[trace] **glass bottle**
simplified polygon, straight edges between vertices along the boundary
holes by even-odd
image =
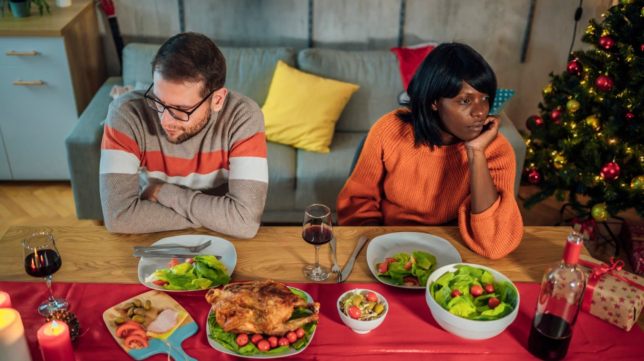
[[[544,275],[528,341],[528,351],[538,358],[549,361],[560,360],[566,356],[571,339],[574,325],[581,305],[587,279],[585,273],[577,264],[583,243],[582,237],[577,232],[571,232],[568,236],[562,259],[548,267]]]

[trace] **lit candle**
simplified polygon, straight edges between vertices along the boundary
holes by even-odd
[[[23,324],[19,313],[14,309],[4,308],[0,310],[0,361],[8,361],[21,360],[32,361],[27,342],[25,337]]]
[[[44,361],[74,361],[74,358],[69,329],[66,323],[59,321],[57,322],[54,320],[43,325],[37,332],[37,337],[41,350]]]
[[[1,291],[0,292],[0,308],[12,308],[11,300],[9,294],[5,292]]]

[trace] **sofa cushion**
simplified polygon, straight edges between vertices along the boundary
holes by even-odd
[[[353,157],[357,146],[366,133],[362,132],[357,133],[349,132],[336,132],[330,148],[330,153],[326,154],[297,150],[297,183],[295,197],[295,207],[302,210],[307,206],[314,203],[322,203],[335,210],[338,196],[347,179]]]
[[[324,77],[359,85],[360,89],[354,94],[345,108],[336,125],[336,131],[357,131],[366,132],[382,116],[400,107],[397,102],[397,95],[403,91],[403,86],[396,55],[388,51],[365,51],[357,52],[322,49],[305,49],[298,54],[298,66],[303,71]]]
[[[220,48],[226,60],[227,68],[226,88],[238,92],[251,98],[261,106],[265,102],[272,77],[279,59],[291,66],[295,66],[296,51],[289,48]],[[123,78],[124,84],[134,86],[137,82],[150,84],[152,80],[152,67],[151,63],[158,50],[160,45],[130,43],[123,49]]]
[[[271,142],[267,142],[267,157],[269,177],[267,198],[265,207],[265,211],[292,210],[294,207],[294,192],[296,184],[296,152],[294,148],[287,146]]]

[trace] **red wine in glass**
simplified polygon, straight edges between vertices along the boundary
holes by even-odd
[[[320,246],[329,242],[333,239],[332,219],[330,209],[324,205],[320,204],[314,204],[307,207],[305,210],[303,225],[302,236],[306,242],[315,246],[315,263],[305,266],[302,271],[306,278],[313,281],[324,281],[329,277],[330,271],[328,268],[319,264],[319,250]]]
[[[314,245],[322,245],[328,243],[333,237],[333,232],[330,226],[325,224],[313,225],[313,220],[307,223],[309,224],[305,224],[303,228],[303,239],[307,242]]]
[[[43,277],[50,292],[50,297],[38,307],[39,314],[45,317],[49,316],[52,311],[59,310],[66,310],[69,304],[64,299],[54,297],[51,285],[52,275],[60,269],[62,265],[62,260],[56,246],[53,236],[46,232],[38,232],[30,235],[22,242],[25,268],[26,273],[34,277]]]

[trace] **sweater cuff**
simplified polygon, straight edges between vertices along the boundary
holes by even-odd
[[[185,218],[189,219],[192,223],[194,221],[190,211],[190,205],[194,196],[201,192],[182,188],[174,184],[166,183],[160,188],[157,198],[159,204],[172,209],[178,214]]]
[[[498,209],[501,202],[501,196],[500,193],[496,200],[489,208],[484,211],[480,213],[475,214],[470,211],[471,222],[479,222],[487,220],[490,218],[494,217],[494,213],[495,214],[497,209]]]

